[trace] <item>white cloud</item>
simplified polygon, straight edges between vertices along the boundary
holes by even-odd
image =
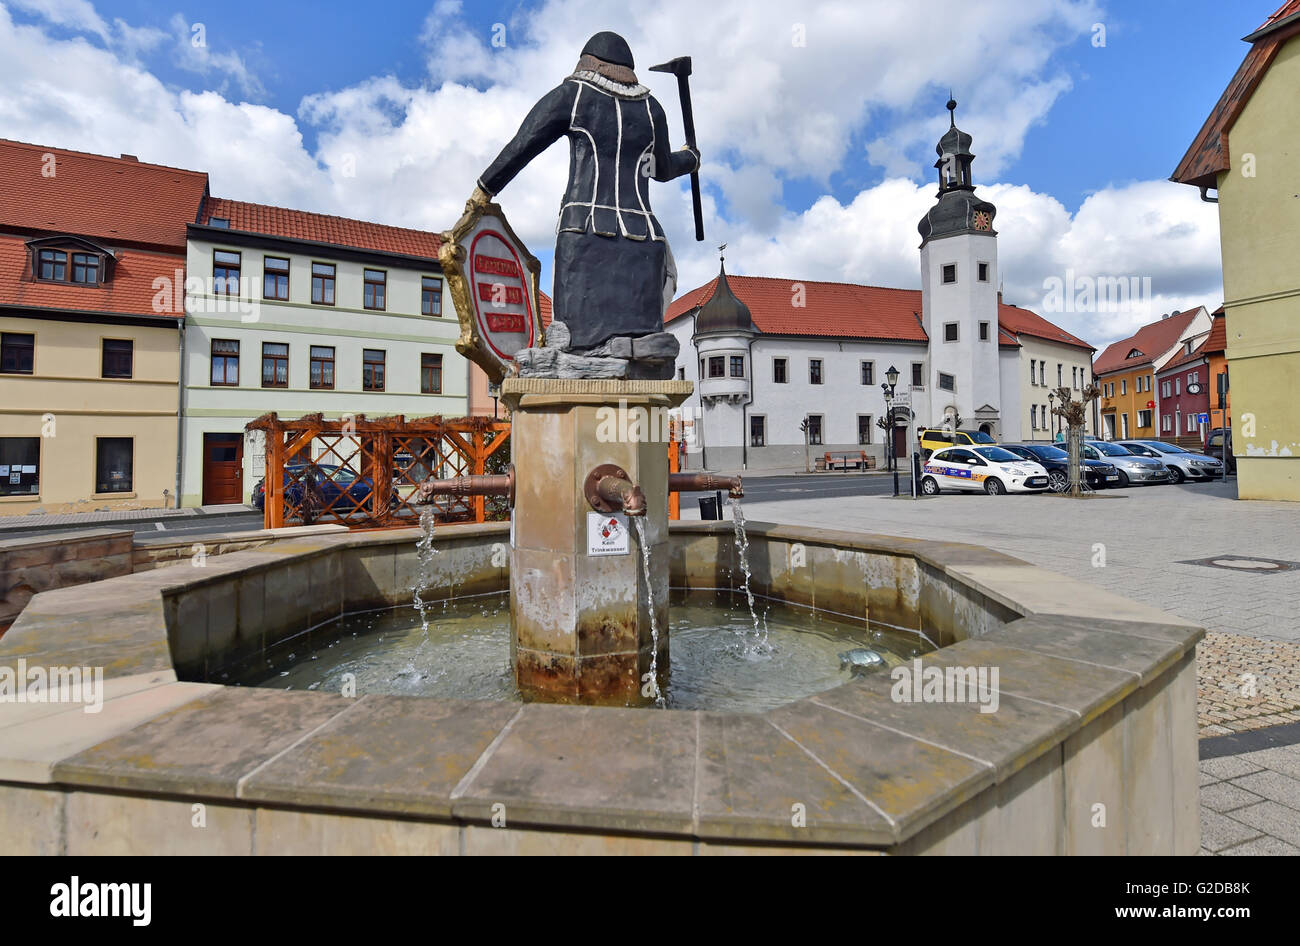
[[[19,24],[0,6],[0,120],[8,137],[208,170],[214,194],[430,229],[445,229],[458,217],[475,181],[538,98],[570,71],[588,34],[603,27],[624,34],[638,59],[638,75],[661,98],[677,145],[682,142],[676,84],[647,65],[689,52],[694,58],[693,95],[704,160],[706,244],[693,242],[686,180],[653,187],[655,207],[673,241],[683,289],[716,274],[715,243],[729,241],[728,264],[738,271],[903,286],[919,286],[916,222],[934,199],[933,145],[948,123],[943,104],[952,83],[962,126],[978,130],[979,180],[990,180],[1019,155],[1028,129],[1045,118],[1073,81],[1052,58],[1068,42],[1084,42],[1099,14],[1094,0],[938,0],[925,4],[811,2],[665,0],[651,8],[637,0],[547,0],[496,25],[469,25],[457,0],[438,0],[420,33],[426,53],[428,80],[410,85],[386,75],[304,98],[295,114],[228,99],[228,89],[257,98],[262,87],[242,55],[191,45],[191,27],[178,14],[165,33],[116,21],[110,31],[91,5],[75,0],[20,0],[22,9],[105,40],[104,47]],[[1077,273],[1151,275],[1157,310],[1218,301],[1217,223],[1212,206],[1200,203],[1194,190],[1159,181],[1114,186],[1089,197],[1073,216],[1054,197],[1011,184],[982,185],[979,192],[997,204],[1001,260],[1008,300],[1039,307],[1045,278],[1072,266]],[[569,155],[561,142],[532,164],[501,195],[513,223],[536,253],[547,262]],[[843,203],[827,195],[793,211],[782,200],[789,184],[823,183],[834,173],[862,168],[851,148],[862,147],[887,178]],[[198,94],[169,87],[137,62],[138,53],[158,47],[169,35],[176,64],[219,86]],[[1081,316],[1060,321],[1097,344],[1127,328],[1121,320]],[[306,148],[302,131],[315,132],[315,146]]]

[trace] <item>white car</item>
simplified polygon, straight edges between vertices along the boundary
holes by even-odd
[[[925,463],[922,471],[921,490],[924,495],[935,495],[946,489],[959,490],[980,490],[993,495],[1011,492],[1041,492],[1049,487],[1049,475],[1041,464],[1026,460],[1007,450],[996,446],[976,446],[972,447],[951,447],[935,451]]]

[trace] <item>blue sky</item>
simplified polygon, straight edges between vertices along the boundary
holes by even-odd
[[[682,187],[660,186],[653,199],[671,238],[686,290],[716,271],[715,242],[729,242],[728,265],[738,272],[917,286],[915,223],[933,196],[933,143],[945,125],[949,84],[959,102],[958,124],[975,136],[975,180],[998,205],[1002,270],[1009,299],[1031,307],[1042,300],[1042,281],[1069,266],[1083,273],[1152,275],[1157,298],[1148,313],[1057,320],[1100,344],[1171,308],[1220,303],[1216,216],[1192,189],[1164,183],[1248,49],[1239,40],[1263,21],[1281,0],[1129,0],[936,0],[944,9],[900,2],[719,2],[707,7],[685,0],[547,0],[537,3],[273,3],[236,0],[187,8],[167,1],[0,0],[6,20],[0,33],[0,91],[0,135],[208,170],[215,194],[431,229],[449,227],[477,175],[508,137],[530,103],[567,72],[590,31],[617,28],[632,41],[644,81],[662,99],[679,142],[678,104],[672,82],[643,69],[657,59],[691,53],[705,181],[708,241],[694,245]],[[567,156],[561,143],[502,194],[503,205],[546,264]],[[77,98],[47,95],[69,75],[85,77]],[[807,32],[806,49],[791,49],[791,30]],[[505,47],[491,45],[497,23],[505,24]],[[190,40],[200,22],[207,46],[196,50]],[[1105,46],[1094,45],[1097,23],[1105,29]]]

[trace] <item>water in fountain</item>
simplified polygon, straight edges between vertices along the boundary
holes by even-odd
[[[659,687],[657,662],[658,648],[658,629],[650,562],[650,551],[646,536],[644,517],[633,517],[636,527],[640,548],[641,546],[644,573],[647,586],[647,596],[652,643],[652,650],[648,684],[650,689],[646,696],[654,696],[656,707],[665,707],[665,701]]]
[[[731,507],[736,540],[736,550],[743,576],[743,586],[752,622],[752,635],[745,635],[746,639],[741,643],[741,652],[744,657],[763,657],[771,655],[773,648],[770,642],[765,619],[761,628],[759,619],[755,606],[755,599],[750,586],[751,571],[748,559],[748,541],[745,529],[745,522],[740,502],[737,498],[733,497],[728,500]]]
[[[435,518],[435,506],[428,504],[421,509],[420,519],[421,537],[416,543],[418,567],[415,581],[411,588],[414,608],[419,612],[423,629],[427,637],[429,629],[428,614],[428,603],[422,599],[421,592],[430,582],[433,557],[438,551],[434,546]]]

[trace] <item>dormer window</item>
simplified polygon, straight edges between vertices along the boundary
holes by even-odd
[[[40,281],[88,286],[98,286],[108,281],[114,256],[111,252],[88,241],[72,237],[54,237],[29,242],[28,247],[31,254],[31,269],[34,278]]]
[[[209,222],[209,226],[216,228],[230,229],[230,222],[229,218],[217,217],[210,217]]]
[[[1142,357],[1144,353],[1140,349],[1135,348],[1130,351],[1126,357],[1126,359],[1129,359],[1137,357]]]

